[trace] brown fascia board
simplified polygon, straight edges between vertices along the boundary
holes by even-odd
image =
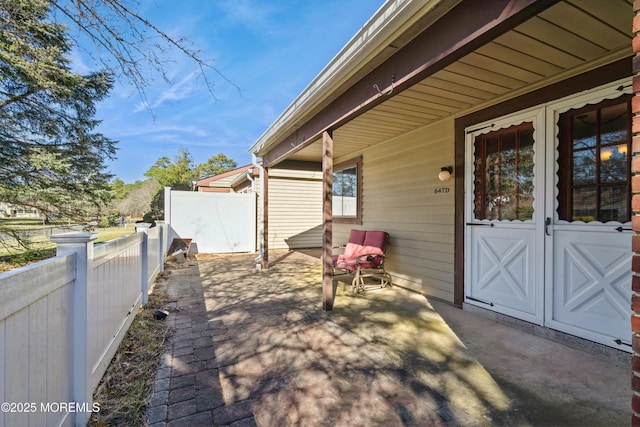
[[[226,172],[199,180],[196,182],[196,186],[207,186],[211,183],[216,181],[236,174],[240,174],[244,172],[254,165],[246,165]]]
[[[318,139],[324,131],[335,129],[385,101],[389,97],[378,93],[372,86],[377,85],[383,93],[389,90],[391,79],[394,79],[392,96],[411,86],[447,66],[507,31],[524,22],[561,0],[483,0],[481,6],[477,2],[465,1],[461,2],[372,71],[352,86],[328,105],[304,122],[286,137],[263,154],[264,165],[269,167],[278,163],[294,152]]]

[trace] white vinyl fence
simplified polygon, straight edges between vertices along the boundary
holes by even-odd
[[[192,239],[192,251],[204,253],[219,253],[252,252],[256,251],[256,193],[225,193],[174,191],[169,188],[165,188],[165,219],[171,226],[171,239]]]
[[[148,224],[138,224],[137,233],[101,244],[94,244],[96,233],[74,232],[55,235],[50,238],[58,246],[56,257],[5,273],[0,275],[0,406],[0,427],[66,425],[85,426],[93,410],[99,410],[99,406],[93,402],[92,395],[140,306],[146,302],[149,285],[161,271],[167,248],[165,223],[159,222],[158,226],[150,229]]]

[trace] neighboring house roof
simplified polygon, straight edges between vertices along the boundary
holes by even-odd
[[[248,172],[246,171],[251,171],[255,167],[252,165],[247,165],[236,169],[232,170],[196,181],[196,187],[198,191],[215,192],[230,192],[233,187],[238,184],[235,182]]]

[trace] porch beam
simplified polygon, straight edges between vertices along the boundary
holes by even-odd
[[[356,83],[323,109],[304,123],[298,123],[297,129],[262,156],[265,165],[274,165],[287,157],[291,153],[312,143],[320,138],[325,129],[335,129],[382,103],[391,96],[399,93],[468,54],[486,43],[558,2],[560,0],[484,0],[481,8],[462,1],[445,15]],[[379,88],[380,92],[374,88],[374,84]],[[390,92],[394,88],[390,95],[382,95]]]
[[[322,220],[323,226],[322,276],[322,303],[324,311],[332,311],[334,300],[333,275],[332,250],[332,188],[333,166],[333,142],[332,133],[329,129],[322,133],[323,149],[323,159],[322,163],[323,177],[323,216]]]

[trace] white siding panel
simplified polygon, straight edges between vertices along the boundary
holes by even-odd
[[[269,176],[269,249],[285,249],[319,247],[322,243],[322,181],[316,177],[309,179],[282,178]]]
[[[346,242],[350,228],[368,229],[380,229],[389,232],[391,237],[386,266],[393,276],[394,284],[448,301],[453,302],[454,280],[454,202],[455,198],[454,179],[441,183],[437,177],[441,167],[454,164],[454,121],[450,118],[369,148],[362,153],[363,165],[362,225],[334,224],[334,246]],[[434,191],[442,187],[447,187],[448,193]]]

